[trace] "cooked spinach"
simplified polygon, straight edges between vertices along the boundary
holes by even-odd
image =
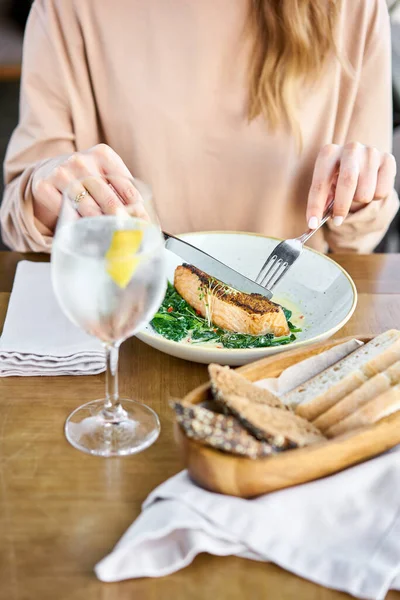
[[[292,333],[297,333],[302,331],[302,329],[295,326],[290,320],[292,316],[292,311],[284,307],[282,307],[282,309],[285,315],[289,328]]]
[[[227,348],[255,348],[268,347],[287,344],[295,340],[296,336],[292,334],[288,336],[279,337],[275,337],[271,334],[257,336],[228,332],[225,333],[221,338],[222,345]]]
[[[223,347],[231,349],[260,348],[288,344],[296,340],[295,333],[302,331],[291,323],[292,311],[282,307],[290,329],[290,335],[277,338],[270,334],[256,336],[231,332],[214,326],[209,327],[207,320],[200,315],[181,297],[172,284],[168,283],[167,291],[163,303],[154,317],[151,324],[157,333],[170,340],[178,342],[188,337],[192,343],[202,343],[211,342],[219,344]]]

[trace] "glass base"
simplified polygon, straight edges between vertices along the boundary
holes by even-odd
[[[135,454],[147,448],[156,441],[160,432],[160,424],[157,414],[147,406],[132,400],[121,399],[122,405],[112,419],[104,409],[105,400],[98,400],[92,401],[76,409],[68,418],[65,425],[65,434],[68,441],[76,448],[89,454],[106,457]]]

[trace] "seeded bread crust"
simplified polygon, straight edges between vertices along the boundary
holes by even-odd
[[[178,401],[171,401],[171,406],[175,412],[177,421],[180,425],[188,437],[206,445],[222,451],[254,459],[270,456],[277,451],[272,445],[258,440],[247,431],[235,417],[213,412],[198,405],[186,405]]]
[[[230,413],[237,417],[241,424],[260,441],[264,441],[282,450],[304,446],[325,440],[325,437],[313,424],[289,411],[283,411],[282,409],[255,403],[246,398],[235,395],[224,396],[223,402]]]

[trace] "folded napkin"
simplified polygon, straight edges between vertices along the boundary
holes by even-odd
[[[347,592],[359,598],[382,600],[389,589],[400,589],[400,447],[370,461],[327,478],[248,500],[213,493],[196,486],[184,471],[167,481],[152,492],[143,505],[141,514],[121,539],[112,552],[94,567],[97,577],[103,581],[118,581],[130,578],[165,576],[189,565],[197,554],[204,552],[219,556],[234,555],[260,561],[271,561],[300,576],[325,586]],[[260,381],[259,385],[283,394],[339,360],[358,347],[360,342],[353,340],[285,370],[279,378]]]
[[[74,325],[63,313],[53,292],[50,274],[50,264],[24,261],[18,264],[3,332],[0,339],[0,376],[73,375],[96,374],[105,370],[104,352],[101,343]]]

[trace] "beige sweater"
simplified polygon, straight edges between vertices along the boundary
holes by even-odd
[[[24,49],[20,122],[9,145],[5,166],[6,189],[1,209],[1,223],[5,242],[16,250],[50,250],[51,234],[33,215],[31,184],[35,168],[48,158],[85,149],[104,141],[121,156],[133,174],[152,185],[163,229],[173,233],[197,230],[243,230],[285,238],[300,234],[306,229],[305,210],[315,159],[322,145],[333,142],[339,144],[354,140],[390,152],[392,128],[389,20],[385,0],[344,0],[340,23],[339,46],[348,56],[355,70],[354,77],[347,77],[336,59],[330,60],[320,81],[302,91],[297,109],[303,132],[304,150],[299,157],[292,136],[284,130],[272,134],[262,117],[249,124],[246,118],[248,44],[241,43],[248,0],[35,0],[28,24]],[[322,250],[370,252],[381,239],[398,207],[395,192],[384,201],[372,204],[349,217],[340,229],[330,225],[314,236],[310,245]]]

